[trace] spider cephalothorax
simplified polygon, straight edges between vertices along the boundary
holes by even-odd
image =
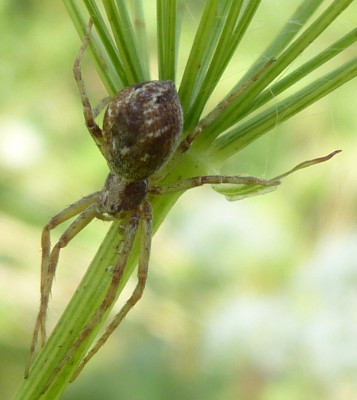
[[[101,192],[98,207],[98,212],[101,214],[108,214],[118,219],[122,213],[131,210],[138,208],[147,195],[147,181],[143,180],[136,182],[128,182],[124,181],[117,175],[113,173],[110,173],[107,178],[104,186]]]

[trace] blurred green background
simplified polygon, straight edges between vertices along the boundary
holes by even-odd
[[[357,141],[356,83],[352,82],[272,131],[267,137],[252,145],[226,164],[225,171],[271,177],[301,162],[341,148],[343,153],[329,162],[293,175],[275,193],[231,204],[208,187],[184,194],[154,239],[148,285],[143,299],[105,346],[63,396],[65,400],[96,399],[148,400],[155,399],[265,399],[357,399],[357,174],[355,166]],[[84,127],[81,107],[71,69],[80,41],[61,2],[2,0],[0,4],[0,315],[0,386],[2,399],[10,399],[21,381],[39,300],[40,235],[42,227],[52,215],[80,197],[101,188],[107,172],[105,163]],[[109,225],[98,221],[93,223],[63,251],[53,291],[48,323],[50,329],[54,326],[106,232]],[[225,75],[214,102],[230,89],[300,2],[281,2],[275,0],[264,3],[254,21],[235,61]],[[299,61],[326,47],[353,28],[357,11],[356,2]],[[105,93],[88,56],[84,76],[92,98],[99,100]],[[189,43],[198,22],[201,0],[187,9],[182,44]],[[154,10],[148,10],[148,29],[154,42]],[[327,68],[350,58],[355,47],[342,55]],[[183,55],[178,69],[181,75],[184,61]],[[128,285],[126,296],[134,285],[134,281]]]

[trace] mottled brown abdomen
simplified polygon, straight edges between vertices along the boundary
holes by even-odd
[[[181,134],[183,122],[182,108],[173,82],[169,81],[151,81],[134,85],[124,89],[112,100],[105,113],[103,125],[103,133],[108,153],[108,161],[110,169],[124,179],[133,182],[146,179],[158,170],[167,160],[176,148]]]

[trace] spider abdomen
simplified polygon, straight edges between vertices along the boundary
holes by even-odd
[[[112,171],[128,181],[138,181],[146,179],[158,170],[167,160],[175,149],[181,134],[183,121],[182,110],[174,84],[170,81],[150,81],[128,87],[119,92],[109,105],[104,116],[103,134],[107,149],[109,166]]]

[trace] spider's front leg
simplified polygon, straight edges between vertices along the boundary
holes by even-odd
[[[41,240],[42,251],[41,270],[41,286],[40,290],[41,294],[40,306],[33,334],[28,361],[25,370],[25,377],[28,376],[33,357],[38,339],[39,331],[41,334],[41,344],[44,345],[46,340],[46,331],[45,324],[49,299],[50,294],[59,256],[60,249],[66,246],[72,238],[78,234],[93,218],[97,216],[97,209],[96,205],[99,198],[100,192],[95,192],[74,203],[59,213],[51,219],[43,229]],[[59,240],[51,251],[50,231],[62,223],[79,214],[79,215],[71,225],[66,230],[62,235]]]
[[[102,100],[96,108],[93,110],[87,95],[84,81],[82,76],[81,69],[81,62],[91,37],[91,31],[93,23],[93,19],[90,19],[87,29],[87,32],[83,39],[82,44],[80,48],[74,63],[73,69],[74,77],[78,87],[83,107],[83,111],[85,120],[85,124],[89,131],[96,144],[105,158],[106,158],[106,153],[104,143],[103,134],[101,129],[95,121],[96,117],[105,106],[110,102],[110,98],[108,97]]]
[[[254,177],[250,176],[236,176],[214,175],[209,175],[205,176],[199,176],[186,179],[182,179],[177,181],[173,183],[160,186],[150,186],[148,192],[154,195],[162,195],[177,192],[183,191],[208,184],[223,184],[246,185],[259,185],[269,187],[276,186],[280,184],[280,180],[267,180]]]

